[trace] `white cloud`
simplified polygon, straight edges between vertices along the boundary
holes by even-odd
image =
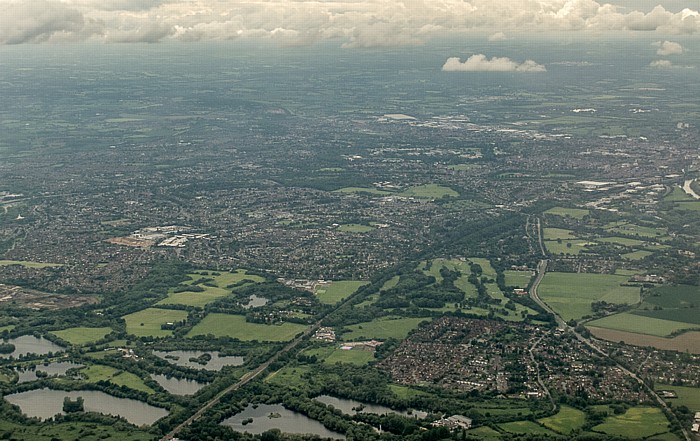
[[[466,61],[461,62],[460,58],[456,57],[449,58],[442,67],[442,71],[457,72],[546,72],[546,67],[531,60],[527,60],[522,63],[518,63],[506,57],[495,57],[488,59],[484,54],[476,54],[471,56]]]
[[[0,0],[0,44],[50,41],[58,39],[101,39],[105,41],[157,41],[165,39],[196,40],[265,37],[285,43],[307,43],[323,39],[341,38],[351,47],[387,46],[418,44],[433,35],[453,34],[473,30],[495,32],[491,38],[501,38],[501,34],[550,31],[622,31],[629,30],[692,34],[700,31],[700,14],[695,0],[687,0],[689,7],[676,13],[659,6],[648,12],[636,11],[626,12],[601,0],[283,0]]]
[[[501,32],[496,32],[488,37],[488,41],[492,42],[503,41],[507,40],[507,37],[505,33]]]
[[[669,41],[658,42],[654,44],[659,47],[656,53],[661,56],[678,55],[683,53],[684,49],[682,45],[676,42]]]
[[[650,65],[652,67],[663,69],[671,68],[675,66],[673,64],[671,61],[667,60],[658,60],[651,62]]]

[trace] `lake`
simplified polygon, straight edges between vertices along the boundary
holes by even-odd
[[[37,371],[46,372],[49,377],[62,376],[70,369],[84,367],[84,365],[71,362],[53,362],[47,365],[40,364],[35,366],[35,369],[15,369],[19,377],[18,383],[22,383],[37,380],[38,378],[36,374]]]
[[[62,413],[63,402],[65,397],[69,397],[74,400],[81,396],[84,400],[84,410],[88,411],[121,416],[131,423],[137,425],[150,425],[168,414],[167,410],[149,405],[137,400],[115,397],[99,391],[63,391],[44,388],[5,396],[4,399],[13,404],[19,406],[23,413],[31,417],[37,417],[43,419],[51,418],[58,413]]]
[[[171,394],[178,395],[193,395],[208,384],[206,383],[200,383],[193,380],[185,379],[180,379],[173,377],[168,378],[166,375],[162,375],[150,374],[151,378],[155,380],[162,387]]]
[[[352,415],[358,413],[369,413],[381,415],[392,413],[408,417],[417,418],[425,418],[428,414],[425,412],[413,410],[407,411],[399,411],[380,405],[363,403],[359,401],[336,397],[328,395],[321,395],[314,398],[316,400],[327,405],[331,405],[335,408],[346,414]]]
[[[241,366],[244,362],[244,358],[240,356],[219,356],[219,351],[186,351],[179,350],[175,351],[153,351],[154,355],[176,365],[198,369],[203,369],[215,371],[219,371],[225,366]],[[194,361],[190,361],[190,358],[198,358],[205,354],[211,354],[211,359],[204,365]]]
[[[305,434],[313,434],[324,438],[341,439],[345,439],[344,435],[329,430],[319,422],[299,413],[291,411],[278,404],[274,405],[262,404],[258,404],[255,409],[252,405],[248,405],[244,411],[225,420],[221,424],[226,425],[238,432],[247,432],[251,434],[260,434],[268,430],[277,429],[284,433]],[[242,423],[250,418],[254,420],[246,425]]]
[[[10,355],[16,358],[22,355],[30,354],[43,355],[47,354],[50,352],[57,353],[66,349],[44,338],[39,338],[29,335],[26,335],[4,341],[15,345],[15,350],[9,354],[0,354],[0,358],[8,358]]]

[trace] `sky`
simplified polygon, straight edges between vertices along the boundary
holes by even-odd
[[[492,41],[519,38],[526,34],[559,33],[619,33],[625,35],[640,33],[655,33],[661,35],[700,35],[700,3],[696,0],[612,0],[608,3],[598,0],[0,0],[0,45],[93,41],[109,43],[122,43],[248,39],[267,39],[283,45],[307,45],[326,40],[337,40],[346,48],[389,47],[419,45],[434,37],[456,36],[476,32],[487,34]]]

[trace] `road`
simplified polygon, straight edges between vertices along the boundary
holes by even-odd
[[[604,357],[614,362],[617,368],[638,382],[656,402],[670,414],[674,415],[666,402],[650,387],[637,375],[613,359],[592,340],[578,333],[575,329],[571,327],[556,313],[545,303],[540,299],[537,291],[540,284],[545,275],[548,263],[547,259],[540,261],[537,268],[537,275],[530,290],[531,298],[544,309],[555,317],[558,327],[562,330],[570,332],[579,340],[595,352]],[[686,441],[692,441],[691,435],[685,427],[680,426]],[[535,348],[536,342],[530,350]]]

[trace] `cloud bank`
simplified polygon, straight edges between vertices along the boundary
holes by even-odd
[[[506,57],[495,57],[488,59],[484,54],[477,54],[470,56],[464,63],[457,57],[449,58],[442,67],[442,71],[455,72],[546,72],[546,67],[531,60],[527,60],[522,63],[518,63]]]
[[[658,42],[657,44],[659,47],[656,53],[661,56],[678,55],[682,54],[685,51],[681,44],[675,42],[667,41],[662,42]]]
[[[628,12],[597,0],[295,0],[0,0],[0,44],[35,43],[49,41],[65,41],[96,40],[108,42],[155,42],[165,40],[216,40],[240,38],[271,38],[286,44],[305,44],[324,39],[339,38],[345,40],[347,47],[391,46],[419,44],[430,36],[479,30],[491,36],[516,30],[521,32],[538,31],[657,31],[665,33],[690,34],[700,32],[700,14],[695,0],[687,0],[689,7],[679,12],[672,12],[659,5],[649,12],[635,11]]]

